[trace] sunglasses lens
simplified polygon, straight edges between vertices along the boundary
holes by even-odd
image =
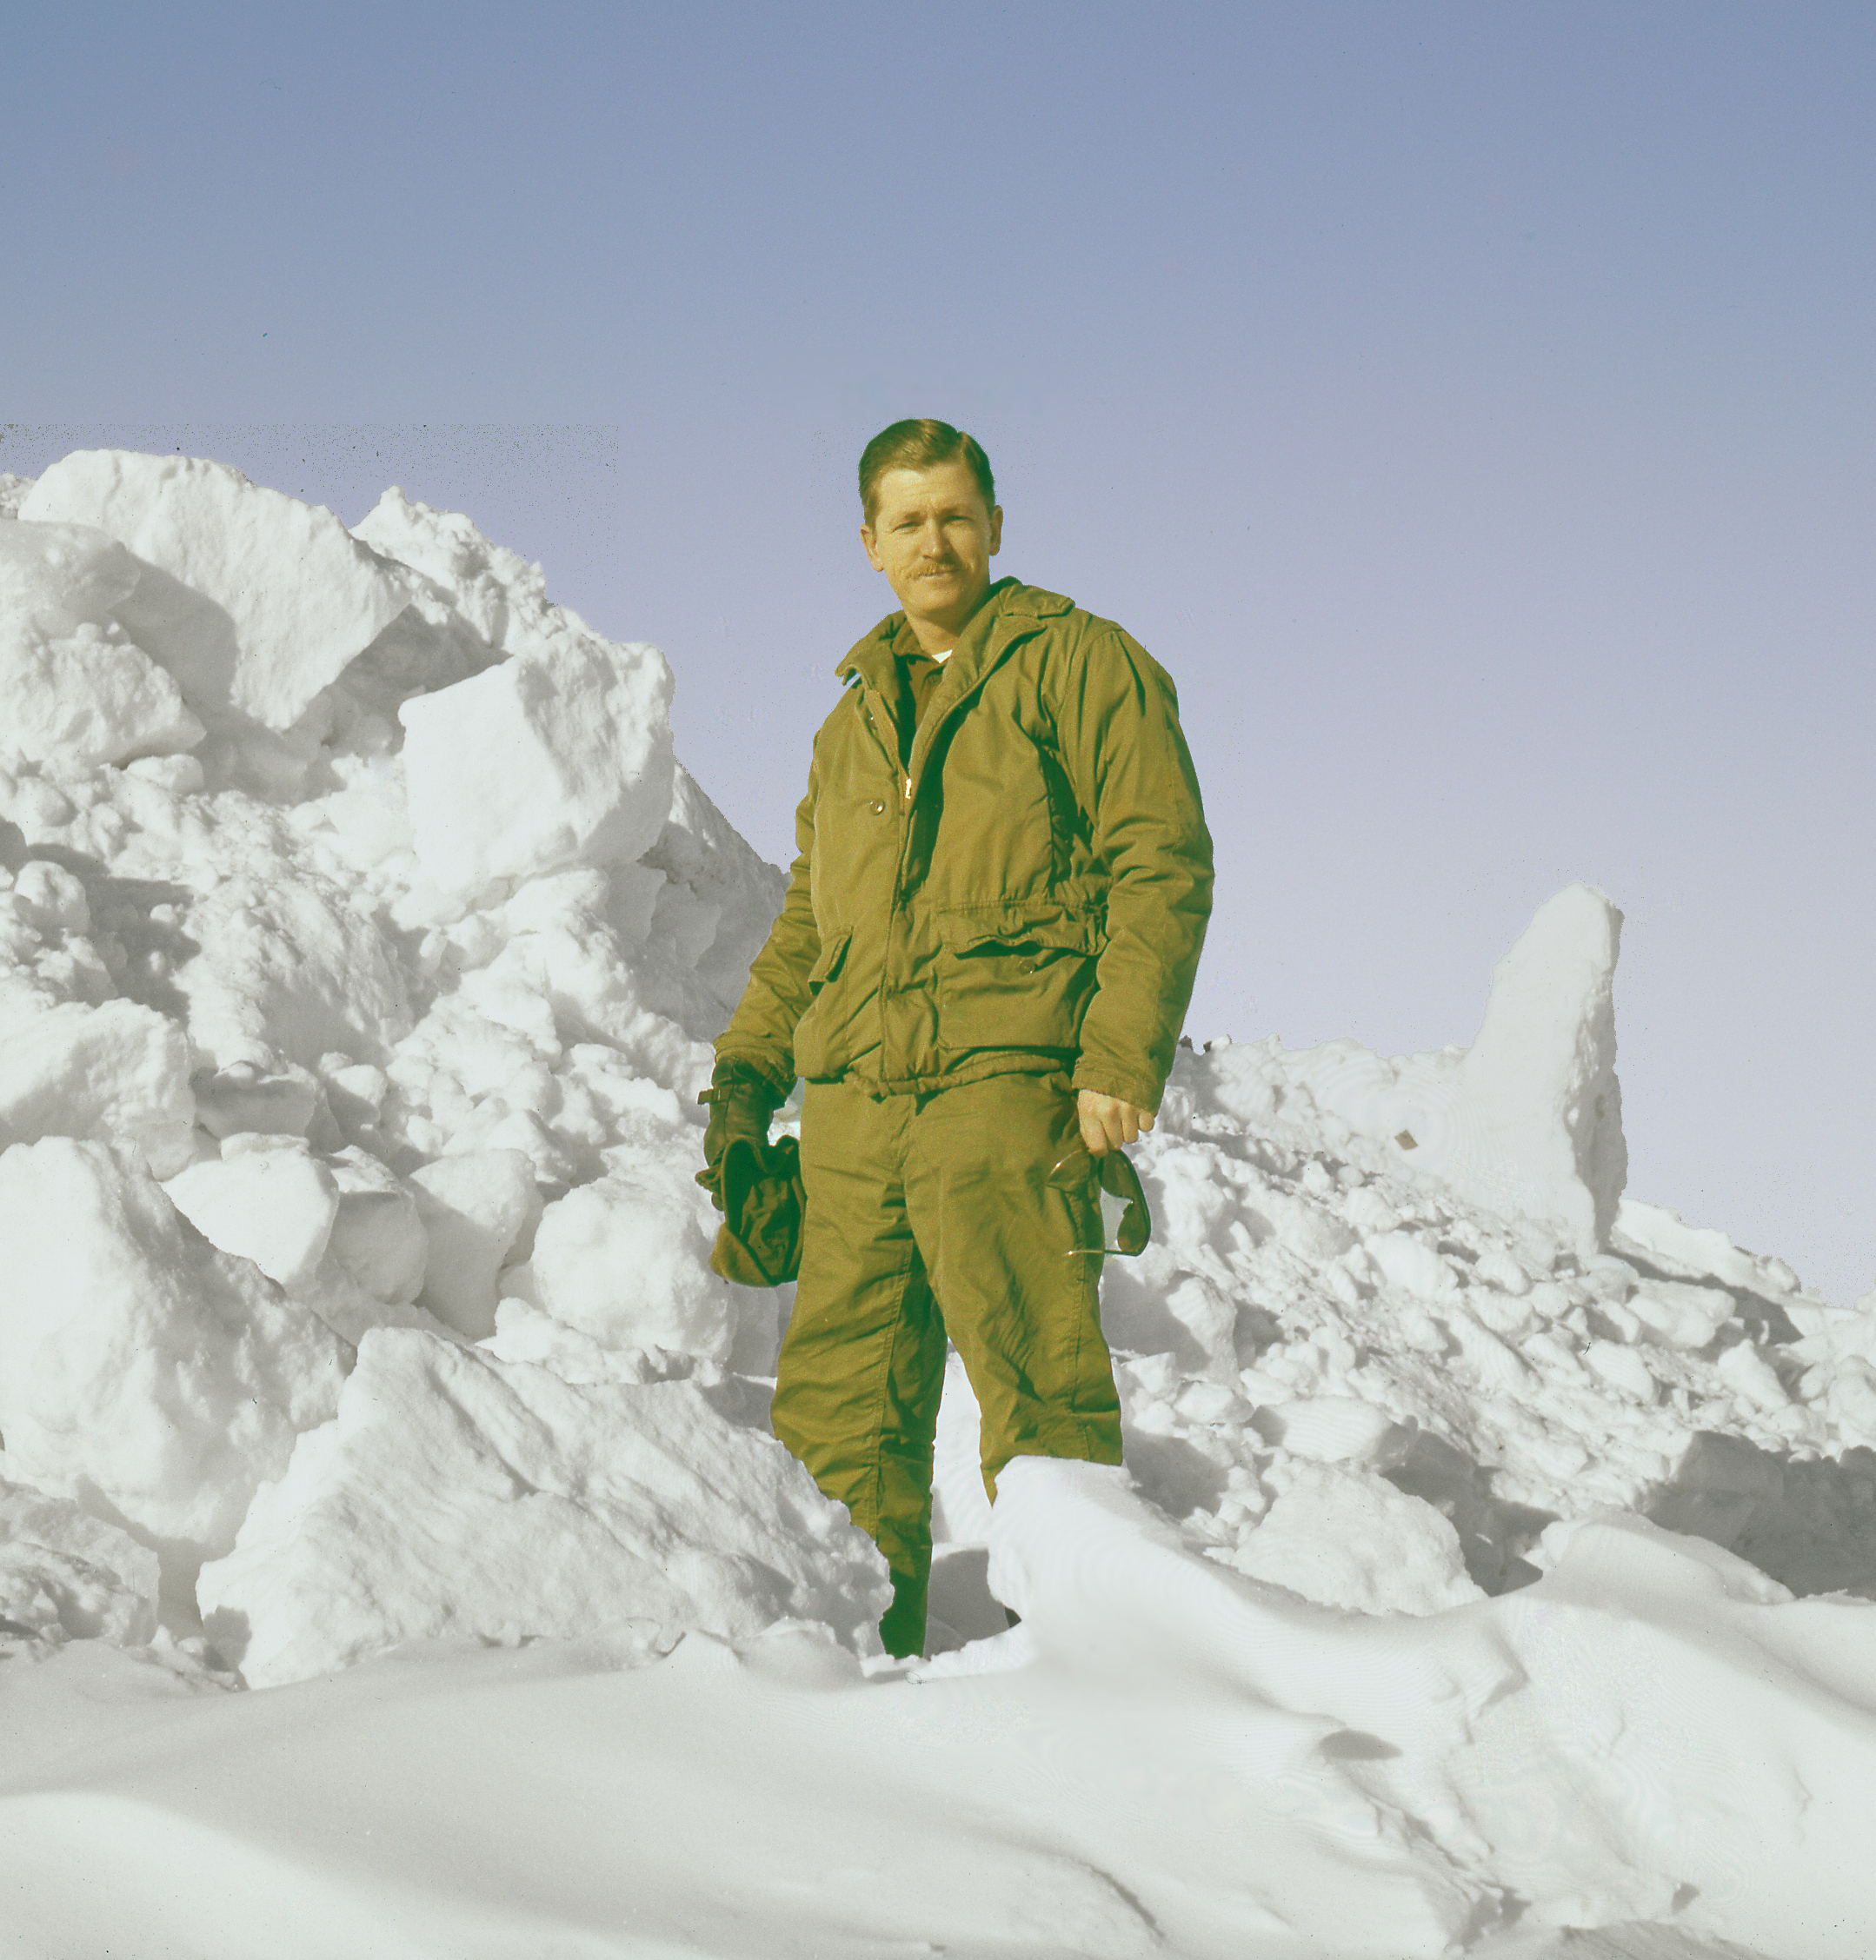
[[[1068,1193],[1084,1188],[1091,1171],[1101,1190],[1121,1202],[1124,1207],[1114,1246],[1087,1248],[1088,1252],[1106,1252],[1133,1257],[1143,1252],[1151,1237],[1151,1217],[1136,1168],[1122,1151],[1114,1149],[1095,1159],[1079,1147],[1057,1162],[1044,1181],[1049,1187]]]

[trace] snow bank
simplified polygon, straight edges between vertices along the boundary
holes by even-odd
[[[821,1620],[861,1651],[877,1651],[872,1627],[891,1596],[882,1559],[766,1429],[766,1400],[754,1399],[752,1425],[735,1383],[714,1390],[693,1381],[571,1385],[542,1366],[502,1361],[419,1332],[378,1331],[366,1336],[333,1425],[303,1439],[283,1478],[261,1494],[230,1556],[203,1571],[199,1591],[211,1639],[258,1686],[329,1671],[400,1641],[449,1635],[507,1642],[655,1622],[667,1647],[687,1627],[742,1638],[785,1618]]]
[[[1550,1529],[1540,1580],[1512,1596],[1426,1618],[1337,1612],[1232,1575],[1195,1554],[1114,1469],[1021,1458],[1002,1471],[990,1545],[992,1587],[1023,1616],[1012,1635],[925,1667],[932,1680],[987,1666],[1041,1664],[1075,1680],[1151,1696],[1175,1682],[1207,1698],[1217,1732],[1230,1731],[1245,1703],[1289,1717],[1262,1771],[1298,1811],[1342,1834],[1398,1839],[1402,1817],[1415,1855],[1446,1875],[1450,1926],[1482,1930],[1504,1900],[1527,1901],[1527,1924],[1583,1927],[1659,1917],[1765,1950],[1852,1960],[1876,1937],[1876,1905],[1859,1856],[1876,1766],[1876,1661],[1867,1605],[1799,1601],[1754,1568],[1708,1544],[1609,1512]],[[1620,1654],[1619,1665],[1584,1666],[1594,1652]]]
[[[1116,1353],[1127,1460],[1141,1489],[1215,1559],[1335,1604],[1420,1611],[1460,1598],[1464,1579],[1493,1595],[1532,1581],[1531,1549],[1551,1522],[1608,1506],[1713,1537],[1804,1592],[1847,1588],[1876,1596],[1876,1518],[1870,1511],[1876,1314],[1833,1308],[1800,1289],[1789,1268],[1627,1202],[1586,1250],[1593,1193],[1576,1171],[1564,1183],[1570,1204],[1488,1206],[1388,1130],[1416,1119],[1377,1088],[1367,1105],[1340,1093],[1355,1079],[1398,1084],[1414,1072],[1344,1045],[1292,1054],[1273,1040],[1181,1053],[1157,1128],[1135,1150],[1156,1217],[1156,1239],[1140,1259],[1110,1261],[1103,1279],[1103,1319]],[[982,1497],[972,1489],[975,1418],[961,1377],[949,1384],[938,1452],[941,1525],[954,1538],[982,1537]],[[1597,1082],[1608,1046],[1548,1037],[1601,1024],[1595,1013],[1553,1019],[1533,1066],[1573,1053],[1582,1084]],[[1574,902],[1560,914],[1595,927],[1600,907]]]
[[[283,1478],[296,1435],[329,1419],[356,1342],[389,1326],[492,1338],[503,1291],[564,1312],[536,1349],[582,1357],[601,1399],[707,1358],[774,1355],[774,1302],[740,1303],[708,1268],[709,1213],[687,1179],[699,1131],[694,1090],[782,887],[674,762],[668,666],[655,648],[611,645],[547,599],[541,575],[456,517],[388,495],[359,541],[331,518],[208,462],[97,453],[72,456],[10,500],[0,528],[0,646],[29,649],[0,673],[18,696],[0,776],[0,1186],[17,1253],[0,1296],[0,1412],[10,1474],[122,1525],[163,1554],[166,1611],[184,1631],[195,1565],[229,1551],[258,1486]],[[682,1624],[683,1600],[737,1628],[795,1588],[701,1580],[659,1608]],[[438,1361],[402,1391],[436,1425],[460,1420]]]
[[[0,1637],[37,1658],[195,1636],[198,1604],[252,1683],[315,1675],[429,1638],[609,1638],[626,1622],[662,1652],[688,1629],[744,1641],[782,1621],[819,1621],[850,1657],[882,1602],[876,1557],[766,1433],[763,1393],[788,1296],[742,1294],[707,1266],[715,1219],[691,1180],[702,1122],[694,1095],[779,900],[782,874],[760,862],[671,754],[669,672],[661,654],[603,641],[466,519],[388,495],[357,535],[217,465],[84,455],[37,484],[0,483]],[[961,1367],[949,1372],[938,1443],[936,1524],[961,1624],[995,1625],[988,1581],[1025,1616],[1014,1634],[963,1646],[894,1759],[950,1765],[933,1814],[999,1779],[1034,1797],[1083,1848],[1051,1868],[1050,1892],[969,1928],[978,1943],[1079,1927],[1084,1951],[1151,1944],[1154,1924],[1198,1927],[1181,1950],[1236,1952],[1314,1914],[1323,1940],[1360,1950],[1361,1913],[1415,1952],[1487,1929],[1505,1900],[1576,1926],[1627,1916],[1759,1933],[1816,1877],[1812,1952],[1859,1951],[1864,1909],[1824,1866],[1856,1870],[1838,1820],[1867,1797],[1866,1618],[1876,1598],[1876,1299],[1839,1308],[1781,1262],[1627,1196],[1612,999],[1620,914],[1573,887],[1541,910],[1497,969],[1470,1049],[1384,1059],[1348,1042],[1287,1053],[1274,1040],[1181,1052],[1155,1129],[1136,1150],[1157,1233],[1139,1260],[1109,1262],[1102,1314],[1115,1352],[1126,1472],[1015,1465],[991,1512],[978,1469],[975,1411]],[[1048,1731],[1091,1790],[1112,1755],[1200,1806],[1106,1813],[971,1738]],[[687,1639],[669,1664],[679,1701],[728,1652]],[[800,1717],[804,1737],[868,1697],[827,1696]],[[910,1937],[890,1901],[863,1922]]]

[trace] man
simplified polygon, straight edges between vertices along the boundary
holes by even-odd
[[[1003,525],[988,460],[974,439],[935,419],[897,422],[868,443],[860,464],[863,548],[901,603],[842,661],[847,690],[817,735],[787,898],[716,1053],[705,1179],[716,1179],[733,1139],[766,1139],[772,1112],[805,1076],[800,1163],[807,1197],[796,1302],[778,1364],[774,1431],[887,1557],[895,1592],[881,1635],[895,1656],[922,1651],[930,1556],[931,1466],[948,1335],[958,1346],[981,1409],[984,1479],[1021,1453],[1120,1462],[1119,1406],[1096,1304],[1101,1224],[1093,1159],[1151,1129],[1194,981],[1211,898],[1211,847],[1169,679],[1128,635],[1054,594],[988,575]]]

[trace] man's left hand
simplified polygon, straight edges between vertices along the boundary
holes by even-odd
[[[1141,1133],[1154,1128],[1154,1113],[1124,1100],[1086,1088],[1078,1091],[1078,1119],[1081,1135],[1090,1156],[1097,1156],[1136,1141]]]

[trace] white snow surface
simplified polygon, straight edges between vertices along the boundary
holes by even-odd
[[[549,600],[542,570],[394,489],[356,531],[213,462],[90,452],[0,488],[0,1955],[950,1954],[1863,1956],[1876,1938],[1863,1841],[1876,1795],[1876,1296],[1833,1306],[1782,1263],[1626,1194],[1613,987],[1621,915],[1587,887],[1559,894],[1498,965],[1473,1044],[1407,1058],[1265,1042],[1182,1050],[1155,1129],[1134,1151],[1156,1218],[1152,1246],[1102,1279],[1123,1412],[1124,1469],[1018,1459],[985,1494],[968,1386],[953,1357],[939,1436],[930,1660],[887,1663],[872,1629],[885,1595],[878,1555],[768,1433],[767,1386],[790,1295],[740,1292],[711,1274],[695,1094],[782,889],[673,757],[663,654],[605,639]]]

